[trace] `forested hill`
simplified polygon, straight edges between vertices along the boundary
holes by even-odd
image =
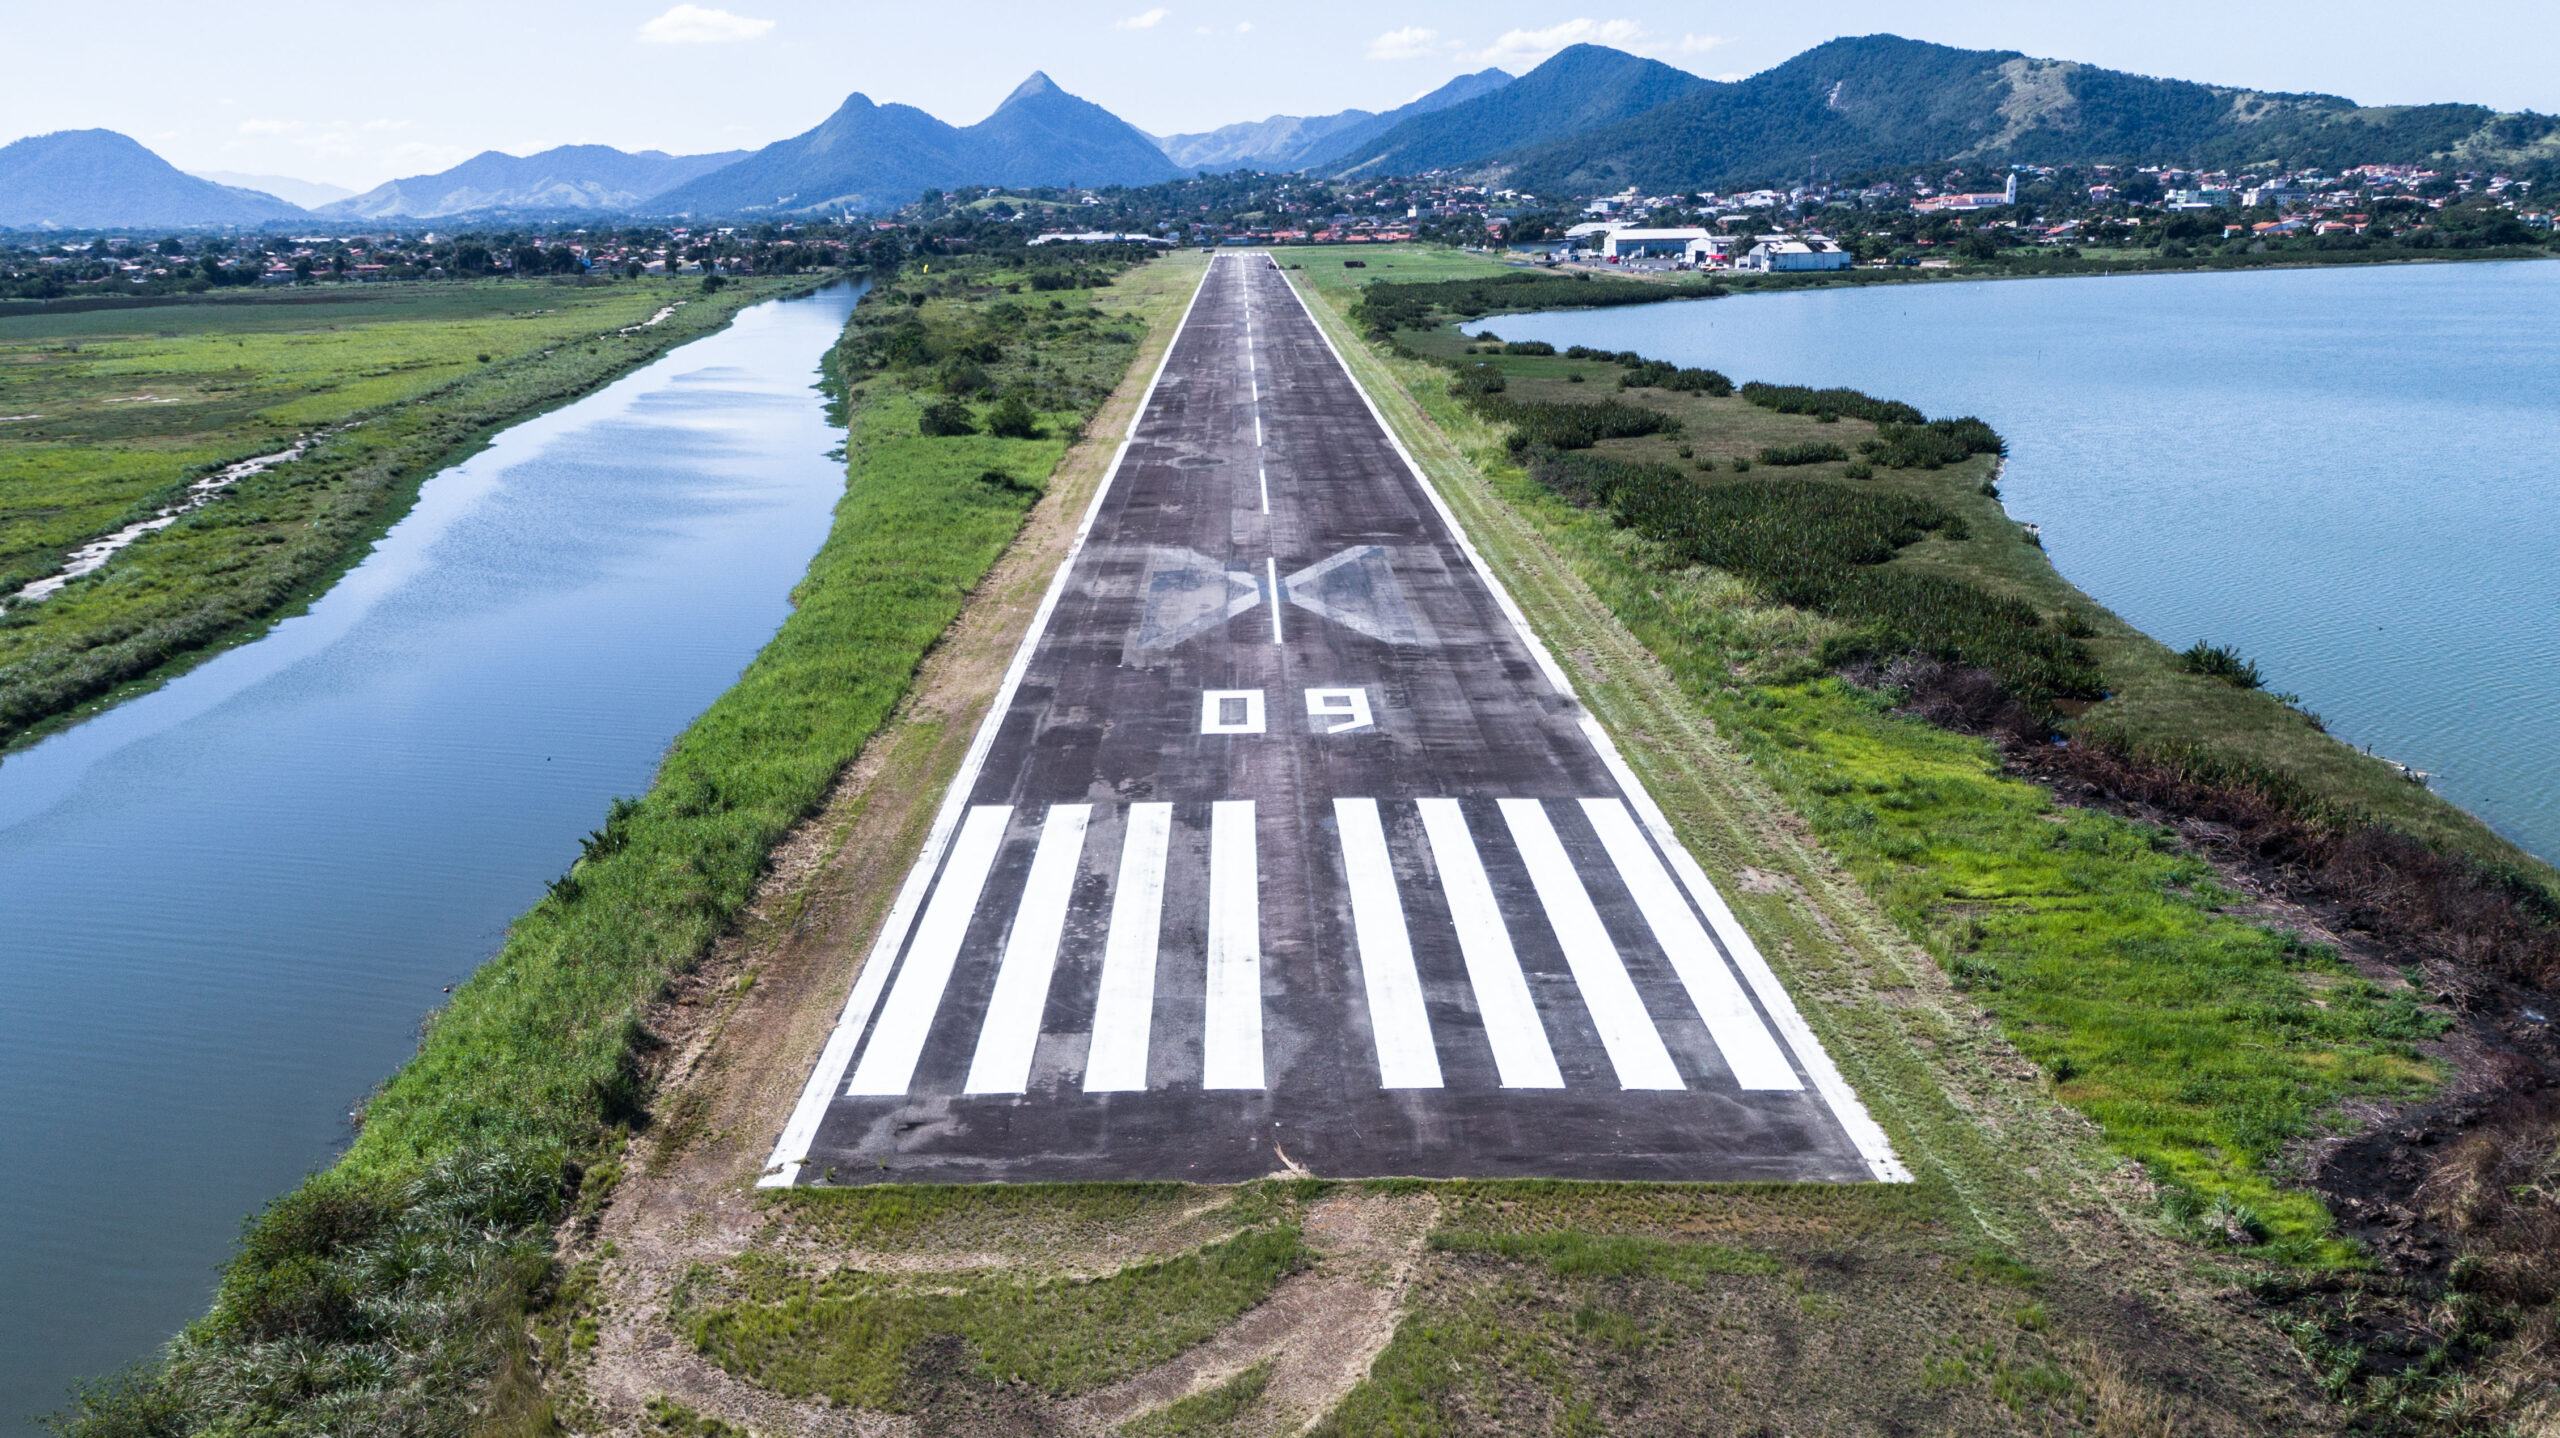
[[[1434,113],[1408,119],[1356,148],[1338,151],[1316,166],[1325,173],[1357,177],[1398,174],[1473,164],[1508,151],[1614,124],[1715,84],[1687,72],[1606,47],[1583,44],[1567,48],[1523,76],[1499,88]]]
[[[2121,161],[2189,163],[2211,168],[2261,165],[2342,167],[2365,163],[2455,163],[2512,168],[2560,163],[2560,120],[2537,114],[2503,115],[2481,106],[2361,107],[2341,97],[2269,92],[2147,77],[2072,62],[2032,59],[2016,52],[1963,50],[1887,35],[1837,39],[1741,82],[1702,86],[1642,115],[1501,155],[1497,163],[1508,184],[1543,193],[1599,193],[1631,185],[1648,190],[1724,188],[1803,177],[1812,167],[1829,174],[1955,161],[2079,164]]]

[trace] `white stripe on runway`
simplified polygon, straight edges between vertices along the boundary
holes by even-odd
[[[1061,804],[1048,811],[1004,951],[963,1092],[971,1094],[1025,1092],[1091,812],[1090,804]]]
[[[971,808],[850,1084],[845,1096],[898,1096],[907,1091],[1012,811],[1010,806],[979,806]]]
[[[1147,1065],[1172,809],[1171,803],[1140,803],[1129,806],[1083,1083],[1085,1092],[1141,1091],[1147,1087]]]
[[[1504,1088],[1563,1088],[1564,1083],[1479,856],[1457,799],[1420,799],[1418,806],[1476,1000],[1477,1010]]]
[[[1799,1091],[1803,1083],[1758,1016],[1620,799],[1592,798],[1581,802],[1617,869],[1742,1089],[1756,1091]]]
[[[1209,909],[1207,935],[1203,1086],[1207,1089],[1264,1089],[1257,860],[1254,801],[1216,801],[1212,806]]]
[[[1497,802],[1623,1089],[1673,1090],[1686,1088],[1568,855],[1539,801],[1509,798]]]
[[[1336,798],[1335,807],[1358,949],[1383,1089],[1440,1088],[1443,1081],[1376,800],[1367,798]]]

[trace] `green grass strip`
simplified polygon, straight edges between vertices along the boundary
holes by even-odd
[[[681,1293],[678,1321],[702,1351],[722,1368],[789,1396],[825,1395],[836,1403],[891,1410],[904,1407],[910,1357],[921,1343],[947,1334],[966,1342],[986,1379],[1026,1382],[1056,1395],[1087,1391],[1160,1363],[1222,1329],[1311,1259],[1296,1226],[1274,1224],[1178,1257],[1134,1265],[1098,1278],[1025,1279],[1002,1272],[893,1277],[852,1272],[811,1281],[772,1259],[752,1254],[715,1273],[696,1273],[687,1284],[733,1289],[707,1304]]]

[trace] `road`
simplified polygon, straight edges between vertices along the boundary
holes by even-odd
[[[1256,253],[1215,257],[1100,495],[890,916],[761,1183],[1245,1178],[1271,1175],[1856,1181],[1905,1175],[1757,952],[1403,453],[1274,262]]]

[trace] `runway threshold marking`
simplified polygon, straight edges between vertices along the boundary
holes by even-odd
[[[760,1183],[794,1183],[837,1097],[915,1102],[921,1117],[972,1093],[995,1114],[1069,1086],[1096,1095],[1170,1089],[1268,1092],[1275,1078],[1265,1053],[1265,957],[1282,964],[1277,992],[1294,992],[1297,947],[1266,952],[1254,800],[1052,806],[1047,812],[967,803],[1194,313],[1215,280],[1203,276],[1024,637]],[[1875,1178],[1909,1178],[1762,958],[1566,678],[1294,286],[1292,296],[1464,559],[1625,797],[1479,799],[1508,889],[1497,890],[1459,798],[1401,798],[1402,829],[1378,799],[1332,800],[1349,938],[1381,1089],[1433,1090],[1482,1068],[1441,1071],[1444,1055],[1480,1041],[1502,1089],[1684,1089],[1799,1090],[1811,1085]],[[1283,580],[1272,552],[1260,577],[1186,550],[1150,549],[1130,654],[1165,648],[1268,600],[1275,644],[1283,641],[1282,597],[1386,644],[1429,643],[1434,626],[1404,602],[1392,550],[1372,544],[1345,549]],[[1417,962],[1416,910],[1405,903],[1397,854],[1447,905],[1431,963],[1462,962],[1473,1001],[1434,1025]],[[1265,690],[1205,693],[1200,731],[1241,747],[1263,732]],[[1320,735],[1375,726],[1366,689],[1306,689],[1309,731]],[[1056,976],[1072,966],[1094,976],[1089,1017],[1058,1006]],[[1251,276],[1243,302],[1257,452],[1269,444],[1260,409]],[[1079,891],[1109,897],[1097,972],[1091,928],[1068,925]],[[1167,912],[1170,872],[1182,870],[1205,903],[1186,928]],[[1107,891],[1086,890],[1078,873],[1108,862],[1089,835],[1122,824]],[[1280,1082],[1307,1073],[1295,1019],[1283,1021]],[[982,950],[954,977],[974,913],[984,906]],[[1514,937],[1565,963],[1531,978]],[[1199,998],[1158,994],[1159,971],[1184,975]],[[1279,855],[1282,876],[1331,866],[1312,855]],[[998,868],[1023,884],[1019,894],[984,892]],[[1204,809],[1206,844],[1173,840]],[[1257,454],[1257,498],[1270,513],[1267,466]],[[967,1081],[955,1085],[958,1052],[974,1036]],[[1273,838],[1299,834],[1277,805]],[[1182,1058],[1151,1053],[1158,1035]],[[1229,600],[1197,598],[1224,583]]]
[[[1144,1091],[1147,1086],[1148,1054],[1173,807],[1171,803],[1153,802],[1130,805],[1108,927],[1102,968],[1082,1089],[1089,1093]]]
[[[1209,919],[1207,933],[1203,1087],[1210,1090],[1264,1088],[1259,887],[1253,800],[1229,800],[1213,802],[1209,870]]]
[[[1376,799],[1336,798],[1334,806],[1351,905],[1357,949],[1383,1088],[1442,1088],[1443,1080],[1405,917],[1398,895]]]
[[[865,1052],[846,1092],[857,1095],[899,1095],[908,1091],[934,1015],[939,1008],[983,888],[994,863],[1012,811],[1008,805],[974,807],[969,814],[883,1012],[873,1041]]]
[[[1050,807],[1003,955],[963,1092],[972,1094],[1025,1093],[1091,813],[1091,804],[1061,804]]]
[[[1561,1089],[1564,1082],[1486,873],[1457,799],[1428,797],[1417,804],[1482,1023],[1503,1087]]]
[[[1589,895],[1539,801],[1531,799],[1501,799],[1496,804],[1505,821],[1622,1088],[1672,1091],[1686,1087]]]

